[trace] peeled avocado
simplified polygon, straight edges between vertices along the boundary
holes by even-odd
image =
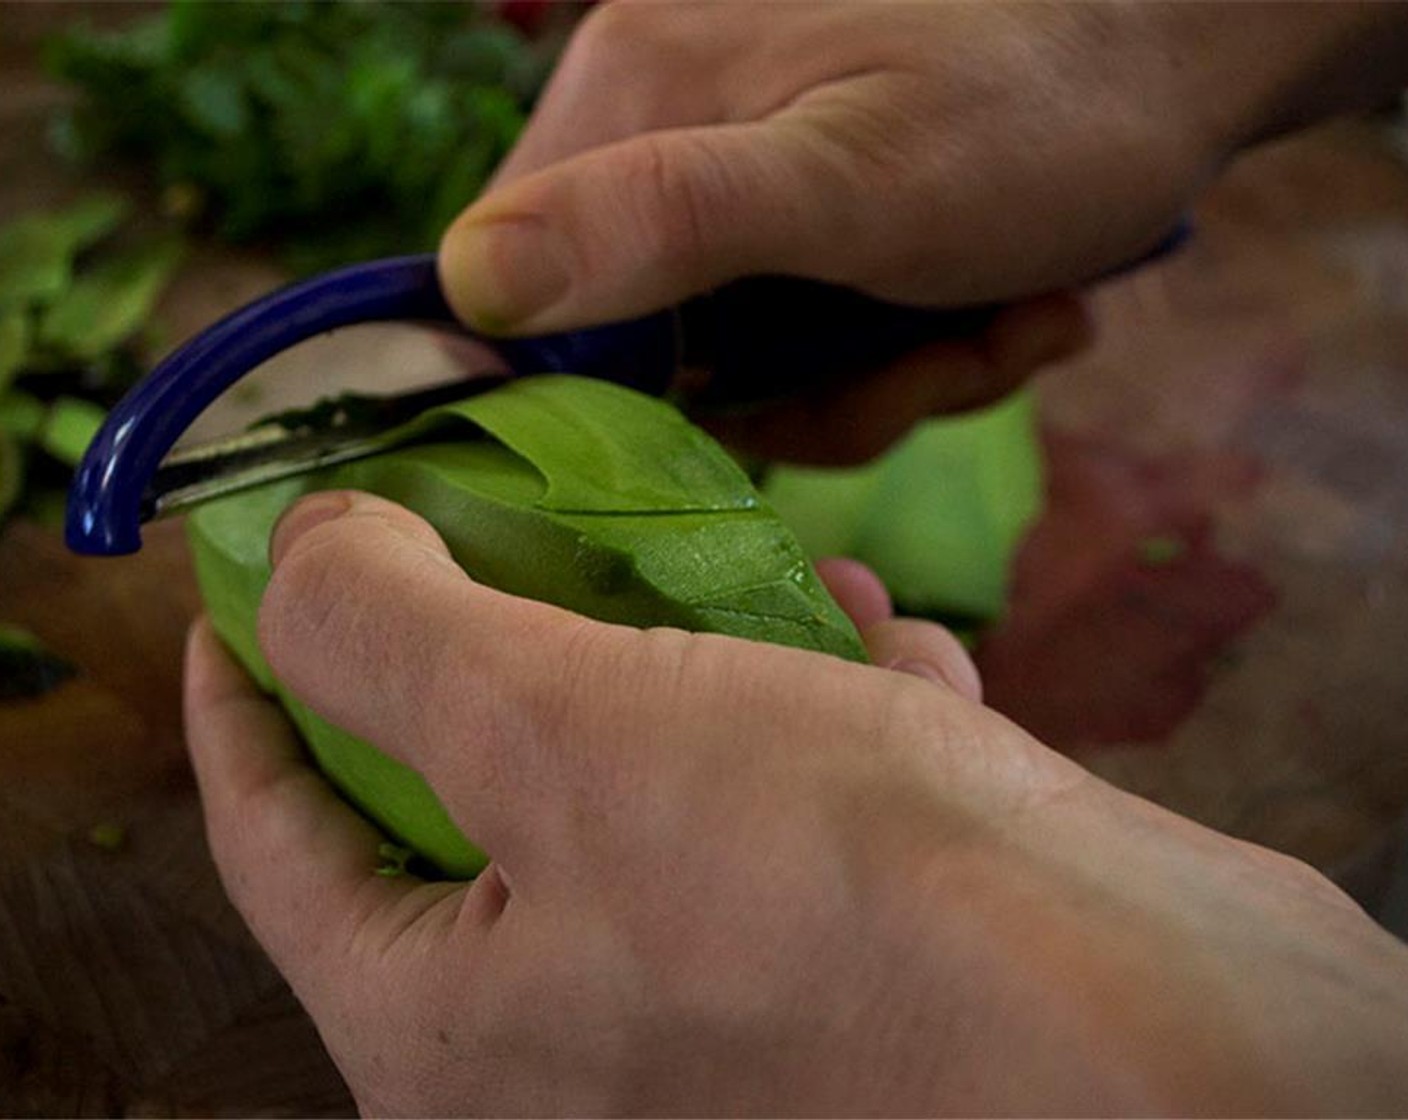
[[[881,577],[900,612],[980,625],[999,617],[1006,607],[1012,566],[1016,551],[1043,508],[1045,484],[1033,396],[1025,391],[979,412],[925,421],[886,454],[861,467],[837,469],[777,466],[768,475],[762,495],[792,529],[809,556],[847,555],[863,561]]]
[[[269,576],[267,542],[279,514],[300,495],[326,488],[354,488],[381,494],[419,512],[442,534],[455,560],[475,579],[501,590],[558,605],[604,621],[715,632],[865,660],[864,649],[852,625],[822,587],[795,539],[721,447],[662,401],[604,382],[555,374],[518,380],[489,393],[434,409],[393,435],[401,445],[372,458],[272,484],[202,505],[188,520],[199,585],[215,628],[258,682],[280,699],[322,770],[346,797],[386,832],[450,877],[472,877],[487,858],[459,831],[420,775],[313,714],[273,677],[258,648],[255,617]]]

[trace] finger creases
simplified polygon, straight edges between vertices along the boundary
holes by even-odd
[[[445,234],[440,249],[441,280],[450,305],[469,324],[494,333],[518,334],[564,330],[646,314],[759,270],[815,276],[818,241],[836,244],[835,213],[852,214],[855,205],[836,205],[836,195],[852,186],[821,154],[820,147],[796,121],[770,120],[656,130],[585,151],[498,188],[467,209]]]

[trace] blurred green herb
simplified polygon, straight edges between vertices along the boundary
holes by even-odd
[[[53,139],[60,152],[90,167],[117,155],[139,161],[152,171],[171,210],[187,216],[203,210],[215,235],[234,242],[261,240],[278,244],[298,272],[373,256],[430,248],[456,213],[475,196],[512,142],[553,59],[487,8],[431,3],[304,2],[293,0],[226,3],[177,0],[158,14],[118,33],[75,29],[48,43],[49,70],[78,87],[80,99],[54,121]]]
[[[15,508],[50,522],[62,508],[62,496],[70,474],[109,407],[128,388],[140,370],[140,338],[156,302],[180,263],[183,246],[169,234],[125,243],[116,239],[130,208],[125,198],[96,193],[62,210],[27,214],[0,227],[0,524]]]

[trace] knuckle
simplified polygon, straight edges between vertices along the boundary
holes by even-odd
[[[635,143],[623,172],[623,181],[637,218],[642,247],[658,267],[687,281],[698,272],[719,232],[730,175],[705,145],[676,133],[667,140],[659,135],[645,135]]]
[[[691,635],[666,628],[638,631],[582,619],[562,636],[551,669],[531,684],[531,695],[518,697],[515,706],[533,720],[533,735],[546,743],[572,790],[605,812],[640,793],[642,786],[655,781],[657,761],[667,753],[661,749],[660,736],[669,736],[681,707],[681,690],[689,682]]]
[[[623,74],[632,74],[642,65],[663,67],[678,50],[679,40],[673,30],[674,20],[662,17],[662,10],[654,4],[634,3],[627,0],[615,0],[597,6],[587,15],[572,38],[564,57],[563,66],[570,74],[579,78],[603,80],[618,84]]]
[[[630,643],[622,641],[614,629],[581,618],[563,634],[552,672],[536,682],[538,694],[527,703],[526,709],[537,713],[540,729],[554,740],[565,743],[586,739],[597,742],[606,737],[596,734],[601,728],[626,719],[620,709],[622,697],[618,690],[606,687],[612,681],[638,680],[640,669],[635,665]]]

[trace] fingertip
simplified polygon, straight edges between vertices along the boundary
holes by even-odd
[[[341,516],[351,508],[351,496],[344,492],[324,492],[311,495],[296,502],[280,516],[270,536],[269,549],[270,565],[277,568],[294,542],[318,525]]]
[[[893,616],[893,608],[889,594],[882,580],[870,567],[859,561],[848,557],[830,557],[819,560],[815,566],[817,574],[831,595],[857,628],[862,631],[875,624]]]
[[[535,193],[550,201],[553,194],[532,183],[505,188],[480,200],[463,212],[444,232],[436,259],[441,288],[451,309],[461,321],[488,336],[510,335],[530,330],[556,329],[545,317],[569,292],[573,276],[571,246],[553,224],[546,205],[533,206],[527,201]]]
[[[443,234],[437,251],[437,273],[442,292],[452,312],[461,322],[484,335],[495,336],[503,334],[510,325],[492,311],[493,297],[493,267],[488,258],[488,241],[482,234],[483,223],[477,219],[481,204],[475,204],[459,215]]]
[[[418,546],[448,558],[448,551],[436,530],[423,518],[402,506],[372,494],[349,490],[319,492],[300,499],[284,511],[276,523],[270,538],[269,555],[271,566],[277,570],[299,544],[308,540],[316,529],[348,518],[370,518]]]
[[[987,333],[987,352],[1002,381],[1015,386],[1039,368],[1065,359],[1086,349],[1093,341],[1094,325],[1085,301],[1075,292],[1056,292],[1020,302],[1004,309],[996,316]]]
[[[927,679],[950,689],[971,702],[981,702],[983,691],[981,677],[967,649],[950,631],[936,623],[921,619],[905,618],[890,618],[874,624],[862,633],[873,663],[880,667]]]
[[[259,689],[225,647],[208,616],[202,614],[190,627],[186,648],[183,702],[187,746],[201,789],[210,801],[219,801],[254,783],[272,761],[276,765],[298,752],[293,732],[275,703]]]

